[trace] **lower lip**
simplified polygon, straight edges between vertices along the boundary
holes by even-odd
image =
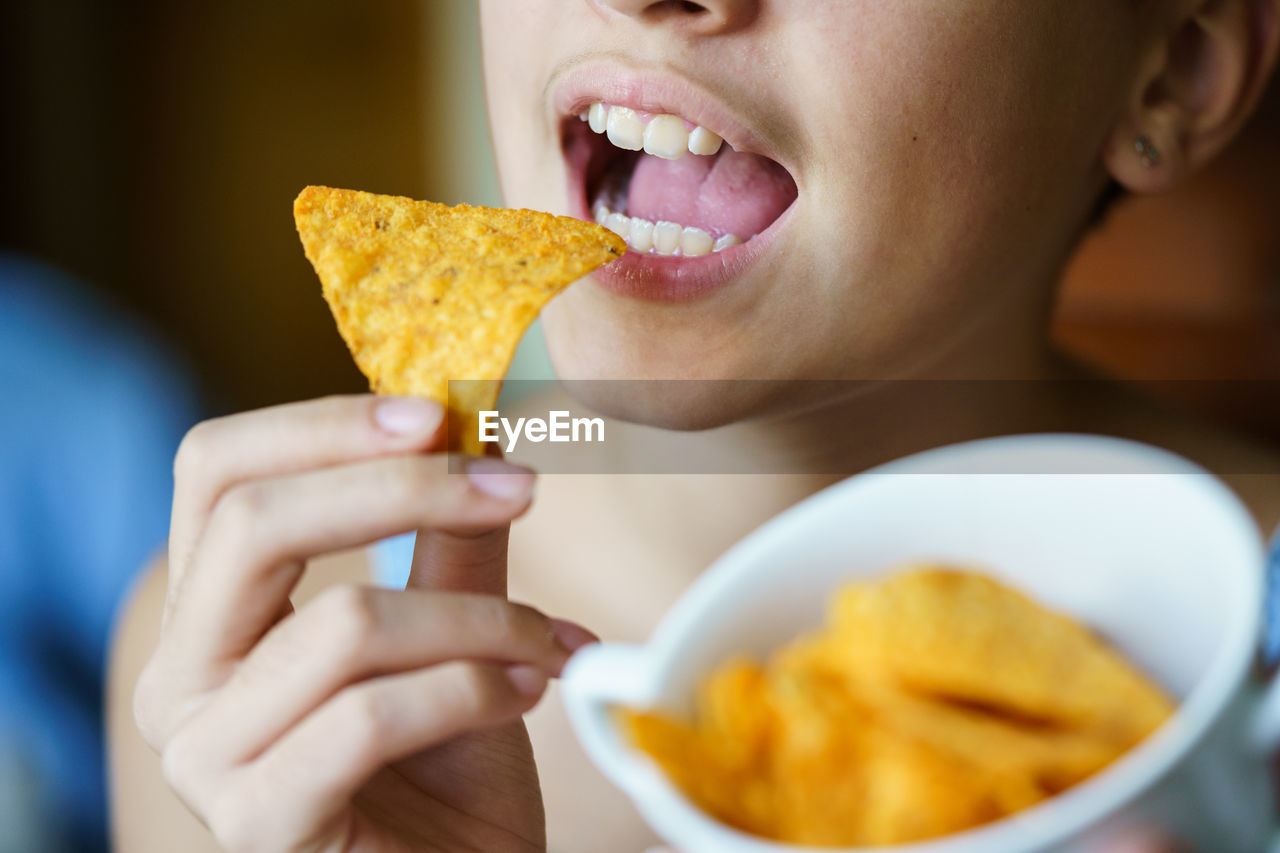
[[[607,290],[621,295],[654,302],[688,302],[711,294],[735,282],[770,249],[794,207],[794,202],[764,231],[745,242],[711,254],[690,258],[629,251],[619,259],[593,272],[590,278]],[[582,168],[576,168],[570,163],[570,195],[571,215],[587,221],[595,221],[588,208]]]

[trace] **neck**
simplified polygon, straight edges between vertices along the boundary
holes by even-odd
[[[765,454],[774,470],[799,473],[852,475],[884,462],[938,446],[996,435],[1065,429],[1072,423],[1070,385],[1062,380],[1080,378],[1081,372],[1048,344],[1057,281],[1066,258],[1066,251],[1034,269],[1008,272],[1015,283],[998,289],[1004,295],[951,325],[948,338],[938,341],[929,354],[882,381],[843,384],[819,404],[766,419],[742,422],[725,428],[719,439],[739,447],[739,452]]]
[[[808,484],[811,490],[894,459],[937,446],[996,435],[1070,428],[1070,386],[1060,380],[1079,377],[1079,372],[1051,350],[1042,331],[1021,336],[989,334],[977,328],[966,338],[982,346],[955,347],[891,379],[863,381],[828,380],[731,383],[756,385],[749,394],[769,399],[774,413],[699,432],[682,432],[627,425],[620,469],[632,472],[787,475]],[[782,486],[781,500],[794,499],[795,483]],[[719,477],[711,488],[722,488]]]
[[[870,382],[820,383],[831,387],[829,399],[818,405],[770,418],[734,424],[708,436],[735,457],[753,459],[755,468],[773,473],[848,476],[891,460],[937,446],[991,436],[1062,429],[1068,422],[1059,381],[1065,376],[1046,362],[1044,374],[1034,377],[986,379],[964,378],[908,378]]]
[[[1073,428],[1070,382],[1082,375],[1049,349],[1042,334],[1026,336],[1016,350],[1009,336],[987,338],[1006,341],[1001,350],[954,351],[895,380],[864,382],[779,383],[796,392],[797,401],[780,413],[699,432],[678,432],[620,423],[618,469],[633,472],[655,471],[650,460],[666,460],[662,472],[677,476],[608,478],[609,487],[597,495],[600,504],[634,519],[636,529],[648,531],[637,552],[652,548],[653,530],[668,549],[644,568],[650,585],[658,591],[653,606],[637,617],[631,633],[641,638],[673,598],[717,556],[751,530],[794,503],[839,480],[891,460],[945,444],[995,435]],[[1008,365],[1022,366],[1015,374],[1004,367]]]

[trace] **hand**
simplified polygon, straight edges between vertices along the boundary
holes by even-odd
[[[449,474],[446,455],[426,453],[440,443],[441,408],[430,401],[358,395],[287,405],[205,422],[189,433],[178,453],[169,556],[169,584],[160,642],[140,677],[134,695],[135,718],[146,741],[161,754],[166,779],[226,849],[236,851],[543,850],[545,845],[542,805],[529,743],[520,715],[532,706],[575,648],[595,638],[586,630],[505,600],[508,525],[530,506],[533,472],[493,459],[468,459],[467,475]],[[296,611],[288,598],[310,558],[417,528],[420,534],[406,591],[355,585],[333,586]]]

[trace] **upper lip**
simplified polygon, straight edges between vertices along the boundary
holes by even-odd
[[[596,102],[625,107],[641,112],[676,115],[717,134],[737,151],[764,156],[779,163],[795,175],[771,141],[757,132],[722,100],[688,78],[662,70],[636,70],[611,62],[597,62],[577,66],[556,80],[550,94],[557,121],[569,116],[576,117]]]

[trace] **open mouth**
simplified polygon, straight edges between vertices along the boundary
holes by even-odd
[[[751,241],[777,220],[798,197],[797,183],[782,165],[762,155],[739,151],[713,131],[673,114],[644,112],[623,106],[594,101],[581,114],[566,117],[562,138],[570,168],[577,170],[587,210],[598,222],[626,239],[631,252],[684,259],[718,253]]]

